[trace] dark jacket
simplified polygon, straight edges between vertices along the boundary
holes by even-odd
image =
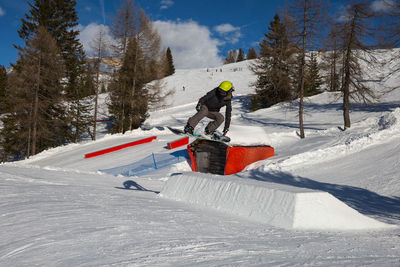
[[[229,128],[231,119],[231,113],[232,109],[231,102],[231,95],[229,96],[223,96],[218,93],[218,88],[214,88],[214,89],[208,92],[207,94],[200,98],[199,102],[203,105],[207,106],[208,110],[211,112],[219,112],[222,107],[226,105],[225,120],[225,128]]]

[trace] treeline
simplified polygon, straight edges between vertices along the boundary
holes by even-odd
[[[149,105],[159,103],[169,93],[163,93],[160,82],[147,83],[175,73],[170,49],[165,50],[161,48],[161,39],[145,12],[131,0],[124,0],[113,18],[111,28],[112,36],[115,41],[111,43],[106,37],[104,29],[101,28],[92,42],[93,55],[86,55],[78,38],[78,15],[75,9],[76,1],[66,0],[35,0],[29,3],[30,10],[21,20],[21,25],[18,31],[19,36],[24,42],[24,46],[15,46],[18,51],[18,59],[12,66],[12,72],[7,74],[4,66],[0,67],[0,117],[2,125],[0,133],[0,161],[11,161],[25,158],[49,148],[77,141],[84,137],[90,136],[96,140],[97,101],[99,92],[104,85],[100,80],[100,66],[106,55],[110,54],[121,63],[114,71],[108,89],[110,96],[108,104],[112,122],[111,133],[122,132],[138,128],[148,115]]]
[[[276,14],[270,23],[264,37],[259,45],[259,55],[250,68],[257,76],[257,80],[254,84],[256,91],[252,100],[252,110],[264,108],[283,101],[299,100],[299,134],[300,138],[305,138],[303,117],[304,97],[319,93],[319,89],[323,83],[329,91],[340,91],[343,99],[343,110],[344,130],[351,127],[350,112],[351,108],[350,99],[362,103],[371,103],[380,97],[367,81],[369,73],[374,72],[379,73],[381,68],[399,58],[399,52],[394,54],[384,62],[378,62],[376,55],[380,53],[379,48],[391,48],[400,46],[400,3],[392,1],[380,1],[381,6],[377,7],[373,2],[364,0],[345,3],[346,10],[340,18],[328,16],[326,1],[310,0],[293,0],[285,8],[281,15]],[[384,86],[384,80],[380,84],[381,94],[397,88],[389,88]],[[393,67],[393,73],[400,71],[400,65]],[[368,66],[368,72],[361,66]],[[324,44],[323,49],[317,48]]]
[[[232,63],[239,62],[246,60],[256,59],[258,56],[256,51],[254,48],[250,48],[245,56],[244,52],[242,48],[239,48],[239,50],[232,50],[228,51],[228,54],[224,61],[224,64],[228,64]]]

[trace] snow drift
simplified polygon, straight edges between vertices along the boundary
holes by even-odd
[[[368,217],[351,208],[327,192],[265,182],[248,179],[241,179],[237,176],[223,177],[224,176],[185,173],[184,175],[171,176],[162,189],[160,196],[164,198],[190,203],[200,206],[214,209],[236,215],[255,221],[272,225],[278,227],[290,229],[323,230],[357,230],[378,229],[396,227]]]

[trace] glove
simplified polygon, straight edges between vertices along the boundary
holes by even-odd
[[[223,132],[223,136],[224,136],[228,133],[229,129],[230,128],[224,128]]]
[[[196,111],[200,111],[202,106],[201,102],[198,102],[196,106]]]

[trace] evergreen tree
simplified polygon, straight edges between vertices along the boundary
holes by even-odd
[[[235,50],[230,50],[229,52],[228,50],[228,54],[227,58],[226,58],[224,63],[226,64],[235,63],[237,58],[237,51]]]
[[[68,119],[67,120],[71,128],[70,137],[71,142],[78,142],[81,137],[87,133],[91,135],[93,134],[90,131],[90,127],[93,122],[92,109],[93,111],[93,96],[86,96],[95,94],[94,75],[93,71],[91,68],[90,64],[85,64],[84,73],[80,76],[78,87],[80,88],[84,88],[84,90],[78,90],[73,97],[69,99]]]
[[[306,74],[306,53],[311,44],[312,39],[316,37],[321,21],[322,2],[317,0],[292,0],[292,6],[286,9],[285,22],[295,42],[299,44],[299,54],[298,61],[299,71],[295,81],[297,85],[297,93],[299,100],[299,111],[298,115],[299,119],[299,134],[300,138],[305,138],[304,123],[303,117],[304,109],[305,84]]]
[[[73,125],[82,125],[88,122],[84,111],[90,108],[86,101],[81,101],[82,98],[88,96],[91,92],[84,87],[83,88],[86,70],[85,56],[82,45],[79,41],[78,36],[79,36],[77,11],[75,10],[76,0],[34,0],[33,3],[28,3],[30,7],[29,13],[25,14],[25,18],[21,19],[22,23],[18,33],[21,39],[27,40],[37,32],[39,26],[43,27],[52,35],[61,51],[66,68],[65,77],[67,82],[61,90],[65,91],[67,99],[72,105],[67,112],[71,112],[67,117],[71,127],[68,131],[73,140],[77,142],[76,134],[81,132],[76,130]]]
[[[260,56],[251,67],[252,71],[257,75],[257,80],[254,84],[256,92],[252,100],[252,109],[254,110],[270,106],[277,103],[293,99],[293,90],[292,79],[290,74],[291,64],[291,57],[296,51],[288,39],[286,29],[277,13],[268,28],[269,32],[263,35],[266,37],[260,42]]]
[[[7,74],[6,69],[4,66],[0,65],[0,114],[7,112],[7,105],[8,107],[7,98]]]
[[[240,62],[245,60],[245,56],[243,50],[240,48],[238,52],[238,56],[237,57],[236,62]]]
[[[253,48],[251,48],[248,50],[247,57],[248,60],[255,59],[258,57],[257,54],[256,50]]]
[[[116,41],[116,44],[112,46],[116,57],[122,60],[125,55],[127,51],[127,47],[130,37],[134,36],[137,32],[138,25],[139,11],[139,7],[135,5],[133,0],[122,0],[121,3],[121,7],[117,10],[117,14],[112,20],[111,31],[113,36]]]
[[[166,76],[169,76],[174,74],[175,72],[175,67],[174,67],[172,54],[170,49],[168,46],[166,53],[166,65],[167,63],[166,70]]]
[[[162,93],[162,83],[156,81],[150,84],[146,83],[162,78],[165,74],[165,53],[161,53],[161,38],[157,31],[154,29],[153,24],[143,10],[133,4],[132,0],[126,0],[117,12],[117,16],[114,20],[112,30],[114,37],[118,42],[114,49],[116,53],[122,60],[122,65],[114,77],[113,81],[110,85],[111,96],[109,110],[114,120],[112,132],[122,132],[138,128],[147,116],[147,112],[149,105],[160,101],[170,93]]]
[[[337,23],[331,23],[330,31],[326,39],[325,44],[327,51],[321,55],[322,60],[321,69],[325,71],[326,74],[324,78],[325,82],[328,86],[328,90],[332,92],[340,90],[340,81],[339,77],[340,77],[339,71],[341,53],[339,50],[339,45],[340,37],[339,33],[338,28],[339,27]]]
[[[319,88],[322,84],[322,80],[320,75],[319,72],[319,68],[320,70],[317,60],[316,55],[312,52],[310,56],[310,59],[307,65],[307,67],[305,75],[304,96],[306,97],[318,94],[320,93]]]
[[[145,87],[145,67],[143,54],[135,37],[131,37],[127,47],[127,51],[117,77],[110,86],[111,90],[110,95],[111,102],[109,106],[109,110],[112,115],[113,124],[112,131],[125,133],[125,131],[138,128],[144,121],[147,117],[148,106],[147,91]]]
[[[93,133],[92,140],[96,140],[97,127],[98,107],[98,100],[99,92],[101,89],[104,93],[106,89],[100,88],[101,84],[100,79],[100,71],[101,63],[106,56],[108,52],[109,45],[109,41],[106,35],[103,27],[101,27],[92,41],[90,45],[94,52],[94,59],[92,63],[93,65],[93,71],[95,72],[95,76],[94,95],[94,102]],[[104,88],[104,83],[102,85]]]
[[[377,98],[372,88],[362,81],[365,76],[360,66],[360,60],[372,67],[376,65],[377,61],[373,54],[373,47],[367,42],[374,34],[373,19],[375,15],[370,8],[368,1],[359,1],[346,7],[347,17],[341,27],[343,59],[343,79],[341,89],[343,96],[343,107],[344,129],[351,128],[350,113],[351,106],[350,102],[350,98],[352,98],[356,101],[361,101],[365,103],[370,102]],[[354,93],[349,93],[354,90]]]
[[[62,86],[61,82],[64,75],[64,65],[62,57],[55,41],[44,27],[39,27],[36,33],[30,36],[26,43],[25,48],[20,48],[19,57],[17,64],[13,66],[14,70],[10,77],[9,82],[10,92],[9,96],[10,100],[13,104],[10,108],[9,113],[2,119],[4,127],[1,132],[2,138],[2,145],[7,155],[14,159],[19,159],[25,156],[28,157],[50,147],[61,145],[66,139],[65,133],[66,127],[65,108],[63,104]]]
[[[37,31],[38,27],[43,26],[52,35],[61,51],[66,65],[66,76],[68,80],[66,88],[68,96],[72,96],[76,94],[82,94],[82,92],[77,92],[80,90],[79,85],[80,74],[84,72],[84,54],[83,47],[78,38],[79,32],[76,28],[78,25],[78,20],[77,11],[75,10],[76,2],[75,0],[34,0],[33,3],[28,3],[30,7],[30,12],[25,14],[25,18],[21,19],[22,24],[18,31],[19,37],[25,40]]]

